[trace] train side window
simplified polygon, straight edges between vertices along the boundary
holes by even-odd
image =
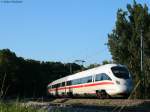
[[[52,88],[55,88],[55,85],[52,85]]]
[[[58,83],[58,87],[61,87],[61,83]]]
[[[100,74],[97,74],[95,78],[95,82],[96,81],[108,80],[112,80],[111,79],[107,74],[103,73]]]
[[[92,76],[88,76],[87,79],[87,83],[92,82]]]
[[[92,76],[88,76],[88,77],[81,78],[81,83],[84,84],[82,83],[87,83],[92,82]]]
[[[78,82],[76,80],[72,80],[72,85],[74,85]]]
[[[111,79],[107,74],[103,73],[100,75],[102,75],[101,78],[103,80],[111,80]]]
[[[72,82],[71,81],[67,81],[67,86],[72,85]]]
[[[74,79],[76,80],[72,80],[72,85],[74,85],[81,84],[81,80],[79,79]]]
[[[97,74],[95,78],[95,81],[101,81],[102,77],[101,78],[101,74]]]
[[[65,86],[65,82],[62,82],[62,87]]]
[[[61,87],[61,83],[58,83],[53,86],[56,88],[57,88]]]
[[[56,84],[56,88],[60,87],[59,86],[59,84]]]
[[[54,85],[52,85],[52,88],[54,88]]]

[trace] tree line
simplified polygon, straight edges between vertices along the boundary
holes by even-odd
[[[79,71],[81,70],[82,66],[79,65],[74,63],[66,63],[56,62],[52,62],[46,61],[48,62],[41,61],[43,62],[30,59],[25,59],[21,57],[17,57],[16,54],[8,49],[3,49],[1,50],[0,51],[0,97],[4,97],[2,96],[9,97],[37,97],[46,96],[47,94],[47,85],[52,81],[70,74],[70,67],[72,68],[72,72]]]
[[[127,4],[127,11],[121,10],[123,9],[118,9],[117,13],[117,17],[116,21],[115,26],[111,33],[108,34],[108,46],[110,51],[112,55],[112,58],[115,63],[119,63],[127,65],[130,71],[131,71],[132,77],[134,81],[134,85],[138,84],[138,82],[140,82],[139,86],[137,88],[133,97],[136,98],[150,98],[150,50],[150,14],[148,8],[149,7],[145,4],[143,5],[138,3],[134,0],[133,5],[131,4]],[[141,69],[141,61],[143,64],[143,71],[139,69]],[[141,44],[142,42],[143,46],[141,48]],[[141,56],[141,50],[143,51]],[[141,38],[143,38],[143,42],[142,40]]]

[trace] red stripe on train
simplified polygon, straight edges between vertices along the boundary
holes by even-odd
[[[111,82],[99,82],[97,83],[93,83],[89,84],[77,85],[71,86],[67,87],[69,86],[63,87],[58,88],[56,89],[58,90],[69,89],[74,88],[78,88],[87,87],[101,85],[106,85],[111,84],[111,85],[115,83]],[[56,90],[55,88],[53,89],[49,89],[49,92],[55,90]]]

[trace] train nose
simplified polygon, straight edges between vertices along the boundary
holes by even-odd
[[[133,84],[131,80],[127,80],[129,81],[119,81],[122,82],[118,85],[119,87],[118,88],[118,92],[121,93],[130,93],[131,92],[133,88]]]
[[[121,92],[127,92],[128,91],[128,87],[126,86],[122,86],[120,89]]]
[[[128,80],[125,85],[126,85],[129,92],[131,92],[133,88],[133,84],[132,80]]]

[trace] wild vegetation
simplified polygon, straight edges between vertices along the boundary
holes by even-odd
[[[150,50],[150,14],[148,8],[146,4],[144,6],[140,4],[136,3],[136,1],[134,1],[133,5],[129,4],[127,6],[127,11],[122,11],[124,10],[120,9],[117,11],[117,18],[116,22],[115,27],[112,31],[108,36],[108,46],[110,51],[112,55],[113,60],[115,63],[119,63],[127,65],[130,70],[131,71],[135,86],[137,84],[140,79],[141,82],[136,91],[134,97],[137,98],[150,98]],[[141,48],[143,51],[143,61],[142,59],[143,67],[143,71],[139,70],[141,69],[141,63],[140,65],[141,57]],[[141,37],[143,37],[143,47],[141,47]]]
[[[37,108],[28,107],[28,108],[24,106],[21,106],[19,103],[15,102],[17,103],[12,102],[14,103],[8,103],[0,102],[0,112],[46,112],[48,111],[41,110],[35,109]]]
[[[117,18],[115,27],[112,32],[108,36],[108,46],[113,58],[113,62],[127,65],[132,74],[135,86],[140,79],[142,82],[136,91],[134,95],[135,98],[150,98],[150,60],[150,14],[147,5],[138,4],[134,1],[133,5],[129,4],[127,6],[127,11],[124,11],[120,8],[117,13]],[[72,73],[76,71],[80,71],[83,66],[73,63],[49,62],[51,61],[43,62],[39,61],[30,59],[25,59],[21,57],[16,56],[16,54],[8,49],[2,49],[0,52],[0,98],[6,97],[7,98],[19,97],[23,98],[24,97],[37,97],[46,96],[47,90],[47,84],[52,81],[65,76],[71,73],[70,71],[72,68]],[[141,74],[140,67],[140,56],[141,58],[140,52],[141,50],[140,43],[141,35],[143,38],[143,66],[144,70]],[[86,68],[87,69],[92,68],[100,65],[98,64],[93,64]],[[103,64],[112,63],[108,61],[104,61]]]
[[[47,90],[47,86],[50,82],[59,78],[67,75],[70,74],[70,67],[72,68],[72,72],[79,70],[81,70],[82,66],[80,66],[74,63],[66,63],[66,64],[59,62],[42,62],[34,60],[29,59],[25,59],[21,57],[17,57],[16,54],[8,49],[2,49],[4,50],[0,50],[0,93],[1,97],[19,97],[37,97],[46,96]]]

